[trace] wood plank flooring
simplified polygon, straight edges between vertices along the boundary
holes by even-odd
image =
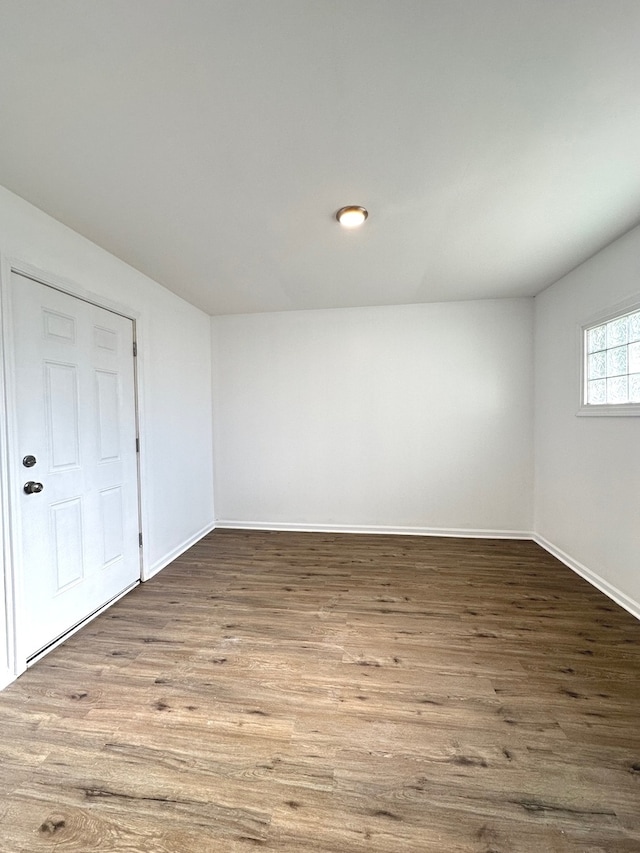
[[[285,853],[426,853],[629,853],[640,850],[640,624],[531,542],[403,537],[216,531],[34,666],[0,696],[0,849],[5,853],[167,853],[264,850]]]

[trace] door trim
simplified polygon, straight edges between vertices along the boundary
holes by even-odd
[[[131,320],[133,324],[133,336],[137,351],[134,361],[134,389],[137,436],[141,439],[137,458],[138,512],[138,528],[144,543],[147,526],[143,493],[145,440],[142,393],[144,387],[141,336],[142,319],[137,311],[91,292],[76,283],[17,259],[0,254],[0,324],[2,335],[2,346],[0,354],[0,398],[3,410],[0,419],[0,496],[2,500],[2,509],[0,517],[0,551],[4,568],[4,578],[0,578],[0,606],[5,608],[6,660],[0,660],[0,688],[27,669],[27,656],[23,637],[25,604],[23,577],[20,519],[16,497],[22,473],[17,457],[16,374],[14,356],[14,329],[10,293],[11,274],[15,273]],[[145,549],[140,547],[140,580],[147,580]],[[52,644],[52,648],[80,627],[84,621]],[[86,618],[88,622],[97,612]]]

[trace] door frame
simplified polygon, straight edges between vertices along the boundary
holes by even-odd
[[[0,399],[3,403],[0,421],[0,495],[2,506],[0,518],[0,562],[4,567],[4,577],[0,577],[0,605],[6,613],[4,621],[6,636],[6,660],[0,661],[0,689],[25,671],[28,665],[24,638],[26,594],[23,581],[22,547],[19,503],[17,499],[19,484],[24,477],[17,458],[18,438],[16,403],[16,369],[14,357],[14,330],[10,291],[12,274],[19,274],[70,296],[120,315],[132,321],[134,342],[137,350],[134,360],[134,385],[136,428],[140,448],[136,456],[138,495],[138,528],[143,542],[146,525],[145,506],[142,491],[143,482],[144,422],[142,401],[143,379],[143,368],[140,338],[141,315],[129,307],[104,298],[71,281],[17,259],[6,257],[0,253],[0,328],[2,335],[0,358]],[[109,606],[109,602],[48,647],[49,651]],[[140,544],[140,567],[139,579],[144,582],[146,565],[144,548]],[[1,670],[6,668],[7,676],[3,681]]]

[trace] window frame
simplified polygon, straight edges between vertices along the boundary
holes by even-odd
[[[590,317],[578,327],[579,347],[579,403],[577,415],[582,416],[599,417],[640,416],[640,403],[614,403],[592,404],[587,403],[587,331],[595,326],[601,325],[626,315],[640,311],[640,293],[635,296],[617,304]]]

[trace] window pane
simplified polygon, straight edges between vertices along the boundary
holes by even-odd
[[[589,353],[605,349],[606,345],[606,325],[601,325],[589,330],[587,334],[588,341],[587,350]]]
[[[640,373],[640,342],[629,345],[628,352],[628,373]]]
[[[608,409],[624,407],[618,413],[636,414],[640,401],[640,310],[637,306],[633,311],[623,315],[614,316],[609,320],[591,328],[585,328],[582,353],[584,369],[583,383],[584,405],[595,406],[602,406],[605,414]]]
[[[588,379],[596,379],[606,377],[606,353],[603,351],[594,353],[588,356]]]
[[[622,346],[606,351],[607,363],[607,376],[616,376],[627,373],[627,346]]]
[[[587,403],[593,405],[600,405],[606,403],[606,380],[602,379],[588,382]]]
[[[607,336],[607,348],[616,347],[623,344],[626,344],[628,339],[628,317],[621,317],[606,324]]]
[[[607,385],[607,397],[606,402],[609,404],[622,404],[628,402],[628,376],[619,376],[617,377],[606,379]]]

